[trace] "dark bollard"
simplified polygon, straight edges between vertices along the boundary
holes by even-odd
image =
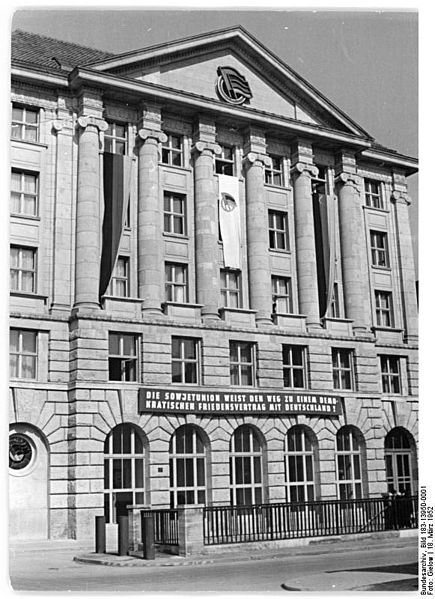
[[[128,516],[120,516],[118,520],[118,556],[124,556],[128,555]]]
[[[154,530],[154,524],[153,513],[144,511],[141,514],[141,532],[143,547],[143,555],[144,559],[151,560],[155,560]]]
[[[105,520],[105,516],[96,516],[95,521],[95,543],[96,541],[95,549],[96,553],[106,553],[106,535]]]

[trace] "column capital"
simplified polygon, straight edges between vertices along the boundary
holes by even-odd
[[[166,142],[168,139],[167,135],[163,132],[156,129],[152,129],[142,128],[138,130],[136,140],[139,143],[145,142],[149,139],[152,139],[162,143]]]
[[[291,166],[290,172],[291,176],[298,176],[303,174],[307,176],[314,177],[318,177],[318,169],[315,165],[303,162],[297,162]]]
[[[52,125],[52,128],[56,133],[61,131],[64,127],[64,122],[61,120],[55,120]]]
[[[393,203],[404,204],[409,206],[412,202],[410,196],[406,193],[404,191],[394,190],[391,195],[391,200]]]
[[[354,173],[346,172],[340,172],[335,178],[335,184],[341,184],[344,186],[352,186],[357,191],[359,191],[359,187],[362,181],[361,177]]]
[[[103,132],[107,130],[108,126],[107,122],[103,119],[92,115],[81,115],[77,120],[77,127],[85,129],[89,126],[95,126],[99,131]]]
[[[268,155],[256,152],[248,152],[243,158],[244,163],[248,166],[254,165],[257,161],[263,166],[271,167],[272,163],[272,159]]]
[[[222,153],[222,149],[220,145],[215,143],[204,141],[198,141],[193,145],[192,150],[193,153],[195,151],[201,154],[202,153],[206,151],[208,151],[212,153],[213,154],[219,155]]]

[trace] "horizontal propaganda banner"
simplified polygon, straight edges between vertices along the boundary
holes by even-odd
[[[213,390],[192,390],[180,389],[172,388],[143,388],[139,389],[138,408],[139,413],[185,413],[208,414],[264,414],[303,414],[317,416],[336,416],[342,413],[341,396],[306,393],[283,393],[257,392],[247,393],[217,392]]]

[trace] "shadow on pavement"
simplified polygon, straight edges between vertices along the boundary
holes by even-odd
[[[329,570],[326,572],[330,573],[347,571],[348,572],[380,572],[391,573],[410,574],[418,576],[418,562],[413,562],[411,563],[394,565],[390,565],[369,567],[356,568],[348,569],[350,568],[335,570]]]

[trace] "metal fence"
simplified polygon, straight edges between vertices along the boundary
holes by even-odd
[[[154,543],[160,545],[179,545],[178,513],[177,509],[160,509],[158,510],[151,510],[154,520]]]
[[[221,506],[205,507],[203,520],[204,544],[209,545],[323,536],[382,531],[417,527],[417,496],[408,497],[343,500],[331,500],[297,503],[263,504],[248,506]]]

